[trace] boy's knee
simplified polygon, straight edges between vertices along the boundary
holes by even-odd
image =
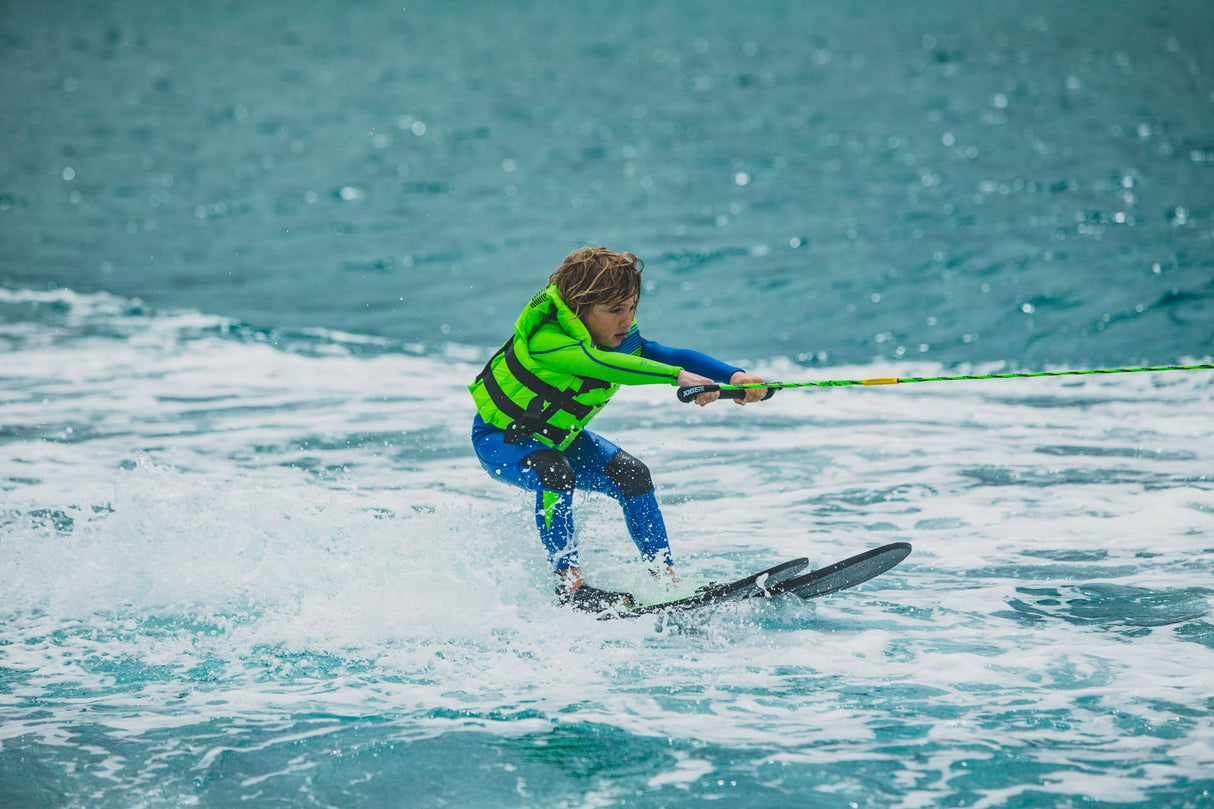
[[[549,491],[570,492],[574,491],[575,477],[573,471],[568,461],[563,454],[555,450],[545,449],[531,453],[524,458],[522,463],[535,471],[540,480],[541,486]]]
[[[653,491],[654,487],[649,469],[644,463],[625,451],[619,450],[612,458],[604,470],[607,477],[619,486],[623,497],[629,498]]]

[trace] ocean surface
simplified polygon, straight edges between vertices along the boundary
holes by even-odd
[[[665,387],[626,388],[594,425],[653,469],[685,591],[802,555],[817,567],[894,540],[915,546],[905,563],[860,588],[810,602],[755,601],[676,618],[600,621],[558,607],[525,495],[484,476],[467,441],[473,406],[465,388],[564,254],[587,243],[634,251],[645,260],[642,331],[787,381],[1211,363],[1214,352],[1214,4],[1194,2],[679,2],[61,2],[0,4],[0,808],[248,807],[1211,807],[1214,797],[1214,370],[783,391],[762,405],[686,407]],[[579,541],[590,582],[659,599],[609,499],[577,499]]]

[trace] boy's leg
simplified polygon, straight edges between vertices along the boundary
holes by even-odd
[[[572,495],[574,488],[574,474],[569,463],[560,452],[547,448],[532,452],[522,459],[523,477],[534,480],[527,480],[536,493],[536,524],[554,570],[558,573],[578,566],[576,547],[573,541],[574,529],[572,511]]]
[[[646,561],[657,561],[669,567],[673,566],[666,528],[647,466],[624,450],[618,450],[603,472],[620,490],[619,498],[630,535]]]
[[[575,480],[573,471],[562,454],[528,437],[518,443],[505,443],[505,431],[476,422],[473,431],[473,445],[479,460],[492,478],[534,492],[536,500],[536,524],[554,570],[559,573],[578,565],[576,550],[573,538],[572,497]]]
[[[565,452],[581,488],[608,494],[621,504],[629,533],[645,560],[671,566],[672,561],[666,528],[655,494],[651,476],[646,465],[605,438],[585,429]]]

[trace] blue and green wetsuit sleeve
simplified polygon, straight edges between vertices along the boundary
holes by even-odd
[[[689,349],[671,348],[641,336],[638,325],[634,322],[633,326],[620,345],[611,351],[619,353],[638,355],[642,358],[683,369],[719,382],[727,383],[733,374],[744,369],[723,362],[701,352]]]
[[[717,382],[728,383],[733,374],[744,369],[730,365],[703,353],[693,350],[667,347],[656,342],[641,338],[641,356],[654,361],[683,368],[693,373],[710,378]]]
[[[548,324],[537,331],[528,342],[531,356],[542,364],[564,372],[626,385],[663,383],[676,384],[677,371],[681,368],[719,382],[728,382],[733,374],[742,369],[695,350],[672,348],[642,337],[636,324],[619,346],[611,349],[601,349],[570,337],[553,324]]]
[[[531,358],[545,366],[559,372],[602,380],[620,385],[676,384],[679,367],[637,354],[596,348],[586,340],[580,340],[567,334],[553,323],[543,325],[528,341],[527,346]]]
[[[642,337],[635,322],[629,333],[614,352],[638,355],[645,359],[684,369],[693,373],[710,378],[717,382],[727,383],[733,374],[744,369],[723,362],[704,353],[690,349],[672,348]]]

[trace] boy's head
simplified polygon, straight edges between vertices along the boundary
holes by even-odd
[[[578,317],[583,317],[596,305],[639,299],[643,262],[632,253],[611,251],[604,247],[593,247],[578,250],[571,253],[549,279],[549,284],[555,284],[562,299]]]

